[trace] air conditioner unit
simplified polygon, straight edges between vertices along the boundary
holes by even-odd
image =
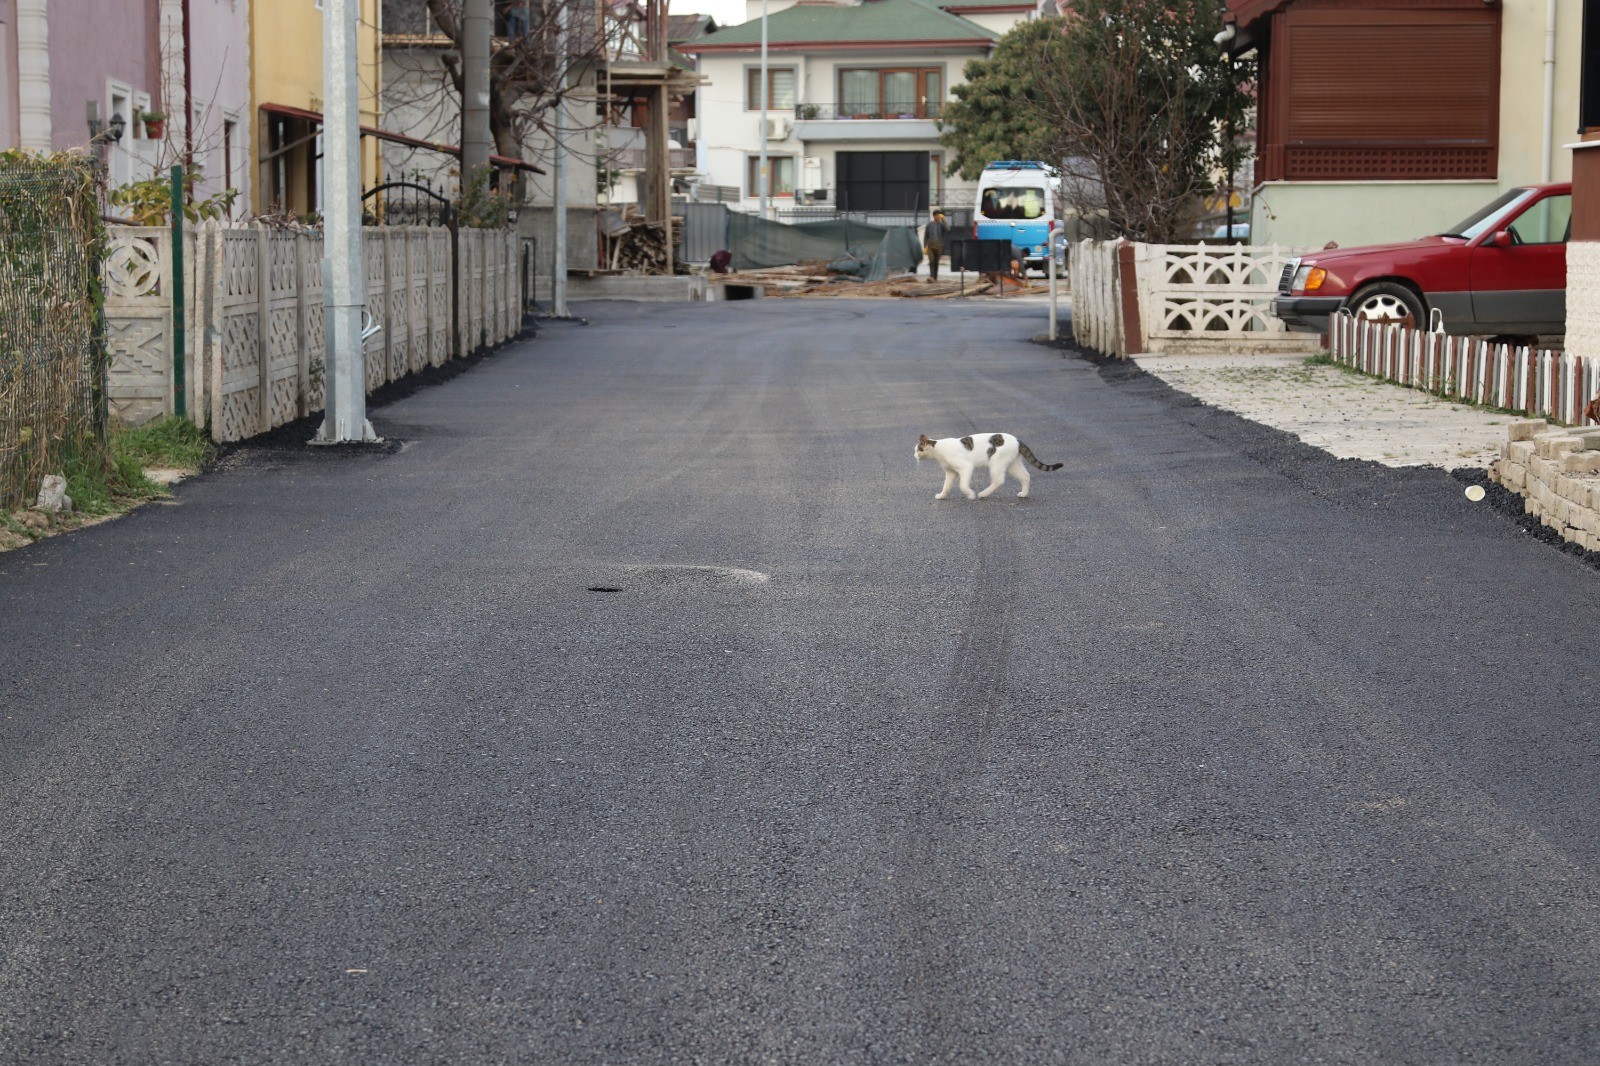
[[[766,119],[768,140],[787,140],[790,133],[790,119],[786,117],[770,117]]]

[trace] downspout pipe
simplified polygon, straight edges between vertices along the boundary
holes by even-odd
[[[1557,0],[1547,0],[1545,40],[1543,100],[1544,113],[1543,136],[1541,163],[1541,183],[1552,182],[1554,146],[1556,52],[1557,32]]]

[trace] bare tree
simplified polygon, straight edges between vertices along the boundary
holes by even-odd
[[[552,131],[554,109],[559,100],[568,102],[569,126],[594,124],[594,97],[583,76],[605,57],[608,25],[626,20],[602,18],[609,6],[587,0],[495,0],[495,31],[491,42],[489,118],[497,153],[517,159],[533,130]],[[418,43],[435,34],[451,43],[437,54],[455,99],[435,101],[440,108],[458,107],[464,85],[461,52],[463,41],[462,0],[391,0],[386,12],[386,33],[413,37]],[[559,26],[564,8],[568,27],[563,48]],[[624,4],[623,16],[632,5]],[[609,30],[614,39],[620,32]]]
[[[1063,168],[1062,197],[1081,219],[1102,218],[1111,232],[1137,240],[1164,242],[1186,239],[1206,196],[1215,192],[1239,148],[1225,132],[1240,118],[1249,98],[1211,41],[1220,20],[1212,0],[1075,0],[1063,17],[1026,24],[1004,37],[992,59],[968,65],[968,84],[954,88],[959,101],[946,112],[942,140],[958,149],[952,168],[977,169],[1009,145]]]

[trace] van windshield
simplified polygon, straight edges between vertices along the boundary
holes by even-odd
[[[1002,187],[986,189],[982,195],[980,211],[986,219],[1015,220],[1031,220],[1041,218],[1045,212],[1045,199],[1043,187]]]
[[[1537,190],[1523,187],[1509,190],[1455,226],[1444,231],[1441,236],[1457,237],[1472,240],[1485,232],[1493,222],[1506,213],[1508,208],[1514,205],[1520,205],[1535,194]]]

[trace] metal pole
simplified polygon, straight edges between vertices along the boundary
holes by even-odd
[[[325,418],[313,443],[328,444],[375,441],[379,439],[366,417],[362,314],[365,306],[364,265],[360,208],[359,75],[357,64],[357,0],[326,0],[324,27],[324,252],[323,266],[325,323]]]
[[[1047,244],[1048,271],[1050,300],[1049,323],[1049,339],[1053,342],[1058,339],[1058,295],[1056,262],[1057,252],[1057,237],[1064,237],[1064,232],[1051,230]]]
[[[554,197],[553,212],[553,227],[552,316],[560,318],[567,318],[567,243],[566,118],[568,4],[558,0],[557,23],[557,61],[560,65],[555,115],[553,174]]]
[[[186,385],[186,325],[184,271],[184,171],[182,166],[174,165],[171,169],[171,227],[173,284],[172,301],[174,414],[180,418],[187,418]]]
[[[488,166],[491,151],[491,130],[489,112],[490,82],[490,51],[493,22],[491,0],[465,0],[462,12],[462,59],[463,81],[462,112],[462,183],[464,188],[479,169]]]
[[[770,190],[768,142],[769,73],[768,68],[768,0],[762,1],[760,59],[760,142],[759,175],[760,191],[759,212],[762,219],[768,219]]]

